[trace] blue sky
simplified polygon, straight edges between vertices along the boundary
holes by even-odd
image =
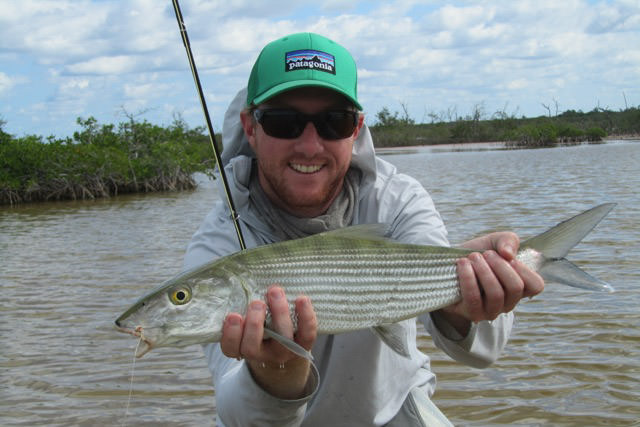
[[[572,0],[496,1],[389,1],[181,0],[181,6],[215,130],[219,131],[226,106],[246,82],[251,66],[264,44],[286,34],[309,30],[331,37],[351,51],[359,68],[359,99],[371,124],[382,107],[400,111],[405,106],[413,120],[427,123],[435,116],[448,118],[463,117],[479,107],[487,118],[498,111],[528,117],[552,113],[569,109],[589,111],[598,106],[615,110],[640,104],[640,3],[636,0],[600,1]],[[69,136],[77,129],[76,118],[94,116],[102,123],[125,122],[127,113],[160,125],[170,124],[177,113],[193,127],[204,123],[170,0],[0,0],[0,118],[6,122],[4,130],[19,137],[26,134]]]

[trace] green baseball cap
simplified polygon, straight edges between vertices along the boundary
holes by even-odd
[[[359,110],[363,110],[357,99],[357,72],[355,63],[351,55],[344,47],[325,37],[312,33],[296,33],[271,42],[263,48],[252,69],[248,84],[247,105],[258,105],[281,93],[298,87],[313,86],[325,87],[340,93],[349,99]]]

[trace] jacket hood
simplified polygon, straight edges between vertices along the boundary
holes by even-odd
[[[223,150],[221,156],[222,163],[226,171],[228,164],[233,163],[232,159],[243,156],[255,158],[255,154],[250,146],[248,141],[244,134],[240,118],[240,114],[246,103],[247,89],[245,88],[238,92],[225,113],[223,125],[222,138]],[[376,177],[376,163],[375,152],[370,132],[365,123],[353,145],[351,166],[359,169],[362,173],[361,187],[374,184]]]

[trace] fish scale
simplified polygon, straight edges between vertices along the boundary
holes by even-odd
[[[380,319],[390,322],[396,322],[452,304],[460,299],[460,295],[456,272],[456,260],[469,251],[451,248],[448,254],[434,253],[431,247],[415,245],[404,245],[400,251],[389,253],[380,249],[387,248],[388,242],[373,240],[354,242],[348,239],[337,238],[298,250],[294,257],[286,247],[277,248],[268,262],[260,257],[245,260],[244,266],[253,280],[252,291],[256,297],[263,298],[269,286],[276,283],[283,287],[288,296],[292,313],[295,296],[306,295],[311,299],[317,317],[319,333],[337,333],[370,327],[380,323]]]

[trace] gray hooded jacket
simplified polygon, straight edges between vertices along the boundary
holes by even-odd
[[[318,369],[310,380],[308,396],[292,401],[278,399],[263,391],[253,380],[245,363],[223,355],[217,343],[205,345],[204,349],[215,387],[218,424],[228,426],[370,426],[387,424],[397,414],[411,391],[418,389],[431,397],[435,387],[435,376],[430,370],[429,358],[415,347],[411,348],[411,358],[402,357],[389,348],[372,331],[364,330],[333,336],[319,336],[312,351]],[[392,239],[408,243],[448,245],[445,227],[428,193],[414,178],[398,173],[393,165],[375,156],[371,135],[365,124],[354,144],[351,166],[362,172],[359,196],[354,211],[353,224],[384,223],[389,225]],[[247,248],[274,242],[279,240],[250,205],[248,186],[254,154],[244,135],[240,120],[240,112],[245,104],[246,90],[241,90],[232,102],[224,118],[222,158]],[[442,321],[435,326],[432,315],[426,314],[419,318],[437,346],[458,361],[476,367],[486,367],[495,360],[507,341],[513,320],[512,314],[502,315],[493,322],[484,322],[474,325],[466,337],[459,336],[455,330]],[[190,268],[237,251],[239,247],[226,202],[218,201],[192,238],[185,255],[184,268]],[[408,342],[416,342],[416,320],[400,322],[410,338]]]

